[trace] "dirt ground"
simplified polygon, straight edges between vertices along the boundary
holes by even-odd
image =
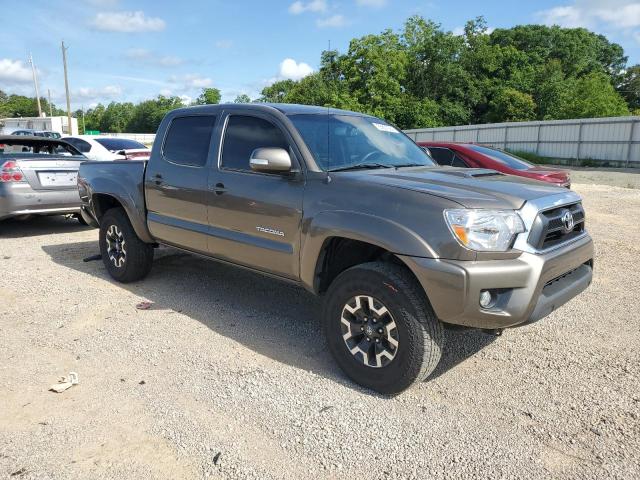
[[[357,387],[344,377],[328,354],[319,328],[319,301],[298,288],[172,250],[162,249],[147,280],[125,286],[110,281],[100,261],[82,262],[98,251],[96,230],[81,227],[74,221],[55,217],[0,223],[0,478],[45,479],[330,478],[640,478],[640,189],[578,183],[576,174],[573,188],[584,196],[588,225],[597,249],[594,283],[587,291],[537,324],[507,331],[498,338],[475,331],[449,331],[444,359],[431,379],[391,400]],[[69,371],[78,372],[80,383],[60,395],[47,389]],[[149,311],[135,309],[142,300],[154,302]]]

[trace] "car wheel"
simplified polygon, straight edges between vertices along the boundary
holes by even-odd
[[[443,343],[443,329],[420,285],[406,268],[391,263],[373,262],[352,267],[341,273],[331,284],[326,295],[323,319],[323,325],[329,349],[340,367],[356,383],[381,393],[392,395],[400,393],[418,381],[425,379],[435,368],[440,360]]]
[[[100,232],[99,243],[103,262],[110,275],[116,280],[123,283],[133,282],[141,279],[148,275],[152,266],[154,251],[153,245],[143,242],[136,234],[123,208],[115,208],[107,211],[100,221]]]

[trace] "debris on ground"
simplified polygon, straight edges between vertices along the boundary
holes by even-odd
[[[142,302],[141,302],[136,305],[136,309],[141,310],[149,310],[154,304],[153,302],[149,301],[144,301]]]
[[[65,391],[75,385],[79,383],[78,374],[75,372],[70,372],[69,375],[60,379],[58,384],[51,386],[49,390],[57,393],[61,393]]]

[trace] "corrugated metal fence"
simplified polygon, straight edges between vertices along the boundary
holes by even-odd
[[[406,130],[407,134],[416,141],[439,141],[472,142],[515,151],[527,151],[546,157],[579,161],[590,160],[601,162],[607,161],[618,166],[640,167],[640,116],[635,116],[566,120],[520,122],[431,128]]]

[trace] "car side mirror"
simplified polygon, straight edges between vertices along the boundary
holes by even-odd
[[[250,166],[253,171],[267,173],[282,173],[291,172],[292,168],[292,162],[289,152],[282,148],[270,147],[268,148],[258,148],[253,151],[250,158]]]

